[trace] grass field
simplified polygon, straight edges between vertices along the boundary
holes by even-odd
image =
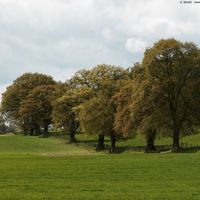
[[[16,155],[24,155],[22,154],[29,155],[37,155],[64,154],[68,155],[69,154],[86,154],[90,153],[93,149],[80,148],[81,146],[79,147],[71,145],[68,144],[67,141],[55,139],[56,138],[48,138],[25,136],[0,136],[0,154],[3,155],[11,155],[9,154]]]
[[[180,200],[196,200],[200,199],[200,192],[199,188],[200,182],[200,175],[199,171],[200,161],[200,152],[194,153],[182,153],[178,154],[164,153],[147,154],[143,153],[125,152],[120,154],[94,153],[91,148],[86,148],[79,143],[79,146],[66,144],[64,141],[51,138],[43,138],[19,136],[2,136],[0,139],[0,199],[19,200],[26,199],[30,200],[77,199],[114,199],[147,200],[169,200],[173,199]]]

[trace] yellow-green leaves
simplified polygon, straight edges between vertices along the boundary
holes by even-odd
[[[41,125],[44,129],[44,133],[47,137],[48,131],[48,125],[52,123],[52,109],[53,111],[52,101],[53,97],[52,96],[53,91],[55,91],[55,87],[51,85],[43,85],[35,88],[29,92],[29,94],[26,99],[21,102],[20,105],[19,113],[21,117],[21,118],[26,119],[28,120],[29,124],[33,125],[36,124]]]
[[[83,103],[79,114],[79,117],[81,121],[81,125],[86,132],[91,134],[100,135],[109,135],[113,128],[114,118],[114,110],[110,103],[106,99],[102,99],[98,98],[95,97]]]
[[[14,80],[12,85],[7,88],[6,92],[2,94],[2,102],[1,109],[3,113],[10,122],[11,120],[20,127],[23,128],[25,123],[29,123],[28,119],[23,119],[23,116],[20,114],[19,109],[20,111],[21,102],[27,100],[29,93],[35,88],[42,85],[53,85],[56,83],[53,79],[52,77],[43,74],[33,73],[26,73]],[[31,126],[30,124],[29,127]]]
[[[158,130],[158,126],[166,132],[170,130],[173,134],[174,152],[180,148],[179,143],[179,138],[180,134],[184,134],[186,130],[188,130],[196,124],[200,123],[199,119],[200,107],[196,105],[200,100],[200,91],[199,87],[200,81],[200,57],[199,59],[200,52],[196,45],[192,43],[182,43],[173,39],[166,40],[161,40],[154,44],[153,48],[147,49],[142,63],[145,69],[146,87],[141,90],[148,88],[145,102],[147,102],[147,106],[151,119],[149,119],[151,125]],[[146,125],[143,122],[143,127]]]

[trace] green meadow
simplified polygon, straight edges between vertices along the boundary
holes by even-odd
[[[199,171],[200,161],[200,152],[190,153],[179,153],[173,154],[169,152],[148,154],[127,151],[117,154],[110,154],[106,152],[95,152],[94,148],[88,147],[83,144],[69,145],[66,141],[53,138],[44,138],[25,136],[0,136],[0,199],[19,200],[26,200],[82,199],[111,199],[150,200],[162,200],[173,199],[180,200],[184,199],[192,200],[196,200],[200,199],[200,192],[199,188],[200,182],[200,175]],[[197,137],[194,141],[200,136],[193,136]]]

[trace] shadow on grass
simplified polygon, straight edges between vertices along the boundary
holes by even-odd
[[[99,141],[94,139],[93,141],[93,139],[87,140],[81,140],[77,139],[77,143],[93,143],[97,144],[98,142]],[[110,140],[104,140],[104,142],[110,142]]]
[[[118,154],[126,152],[141,152],[145,153],[146,151],[146,146],[142,145],[137,146],[133,146],[129,144],[121,146],[116,146],[116,153]],[[98,143],[98,139],[76,139],[76,143],[79,144],[83,143],[91,147],[96,147]],[[171,153],[171,145],[156,145],[156,151],[148,152],[146,153],[165,153],[163,152]],[[198,146],[194,147],[189,147],[183,148],[178,152],[176,153],[198,153],[196,152],[200,151],[200,147]],[[52,136],[64,139],[69,139],[67,134],[61,134],[53,133],[55,134],[51,134],[48,136]],[[110,148],[110,141],[109,139],[105,139],[104,142],[108,144],[105,144],[105,150],[109,150]],[[126,138],[122,138],[124,139],[119,138],[121,139],[117,139],[117,143],[123,142],[129,139]],[[38,137],[44,138],[43,134]]]
[[[188,148],[183,148],[177,153],[198,153],[196,152],[200,151],[200,148],[198,147],[199,148],[195,147],[192,147]]]
[[[147,147],[143,146],[136,146],[138,147],[131,148],[121,147],[117,147],[116,149],[116,153],[120,153],[118,154],[128,152],[132,151],[130,152],[136,152],[151,153],[173,153],[171,149],[166,149],[160,150],[158,149],[154,151],[148,152],[146,152],[145,148]],[[195,147],[191,147],[189,148],[183,148],[178,152],[175,153],[195,153],[200,152],[200,148]]]

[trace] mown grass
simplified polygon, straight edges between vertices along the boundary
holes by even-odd
[[[33,155],[54,154],[84,154],[89,153],[93,149],[89,148],[80,148],[81,144],[80,146],[73,145],[69,145],[66,140],[61,140],[53,138],[47,138],[28,136],[9,136],[4,135],[0,136],[0,154],[3,155],[11,155],[9,154],[15,155],[24,154],[29,155]]]
[[[200,164],[199,153],[195,154],[138,154],[131,154],[104,155],[70,156],[33,156],[29,155],[0,156],[1,163],[0,168],[1,173],[0,180],[0,199],[13,199],[11,200],[26,199],[32,200],[39,199],[89,199],[139,199],[152,199],[156,200],[165,199],[175,199],[179,200],[186,199],[190,200],[195,199],[200,199],[200,194],[199,187],[200,181],[199,166]]]
[[[196,200],[200,199],[200,193],[199,189],[200,179],[199,169],[200,163],[200,152],[175,154],[169,153],[157,153],[151,154],[128,152],[124,152],[120,154],[96,153],[90,153],[90,149],[86,149],[82,144],[77,145],[70,145],[62,140],[58,140],[54,138],[45,138],[18,136],[13,136],[9,137],[3,136],[0,139],[0,199],[3,200],[31,200],[35,199],[40,200],[90,199],[94,199],[147,200],[169,200],[173,199],[180,200]]]

